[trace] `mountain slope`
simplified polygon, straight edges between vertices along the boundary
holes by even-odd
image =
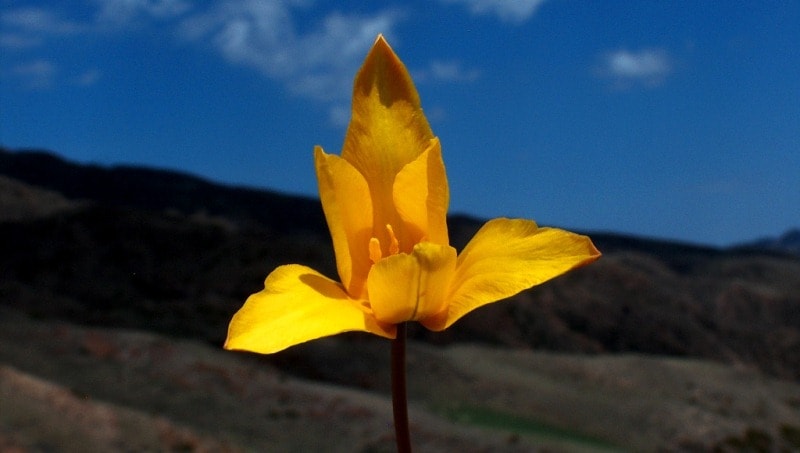
[[[279,264],[301,263],[335,277],[334,257],[317,201],[222,187],[189,176],[153,170],[119,170],[80,166],[41,154],[0,153],[0,174],[28,179],[5,181],[21,196],[0,198],[0,220],[0,237],[14,239],[0,242],[0,302],[30,314],[85,324],[139,328],[173,335],[203,339],[218,345],[224,339],[228,321],[249,294],[261,289],[264,277]],[[471,314],[443,333],[432,333],[412,324],[411,337],[437,344],[469,342],[576,352],[635,352],[706,358],[754,367],[777,376],[800,380],[800,257],[757,251],[727,250],[607,234],[591,236],[605,256],[592,265]],[[468,217],[451,217],[449,226],[454,244],[463,245],[481,223]],[[290,351],[280,357],[301,375],[315,368],[308,358]],[[304,228],[291,227],[305,218],[310,223]],[[290,217],[280,210],[291,206]],[[314,375],[335,381],[338,377]]]
[[[178,340],[141,331],[80,327],[61,322],[35,320],[0,308],[0,449],[27,447],[34,451],[295,451],[394,452],[388,384],[388,342],[375,338],[359,343],[338,337],[299,347],[321,358],[316,366],[337,370],[343,379],[369,381],[369,387],[356,389],[298,379],[254,356],[233,353],[190,340]],[[590,357],[464,345],[439,348],[410,341],[408,352],[408,375],[412,440],[418,452],[479,452],[756,451],[766,443],[775,451],[793,451],[800,447],[800,384],[775,380],[750,371],[702,361],[635,355],[599,355]]]
[[[308,198],[286,195],[268,191],[218,185],[197,177],[178,172],[127,166],[106,167],[75,164],[45,151],[12,152],[0,148],[0,174],[39,187],[59,193],[69,199],[88,199],[104,205],[129,207],[148,210],[175,210],[184,214],[202,214],[214,217],[222,217],[244,225],[256,223],[282,233],[304,231],[319,234],[324,232],[324,221],[319,203]]]

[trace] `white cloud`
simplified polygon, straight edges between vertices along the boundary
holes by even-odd
[[[430,63],[429,71],[430,75],[434,80],[450,82],[454,81],[457,82],[467,82],[476,80],[480,75],[479,71],[475,69],[464,69],[460,63],[456,61],[434,61]]]
[[[17,64],[10,68],[10,72],[17,80],[21,81],[23,85],[29,89],[46,89],[52,86],[57,70],[56,65],[49,61],[41,59],[39,60]]]
[[[345,125],[349,117],[348,101],[351,95],[353,76],[378,33],[392,37],[395,26],[405,16],[397,9],[378,9],[357,14],[343,13],[335,10],[320,16],[320,6],[313,0],[228,0],[194,3],[187,0],[89,0],[91,8],[85,16],[61,16],[57,9],[34,8],[13,8],[0,13],[0,47],[17,50],[20,58],[43,48],[57,38],[68,35],[77,40],[98,39],[130,32],[141,26],[157,23],[186,45],[206,47],[231,64],[250,67],[285,87],[289,92],[325,103],[329,108],[331,123]],[[99,69],[78,68],[70,75],[58,74],[56,64],[37,59],[38,64],[21,64],[13,71],[9,67],[4,73],[30,86],[45,87],[60,81],[75,86],[91,86],[102,76]],[[469,82],[479,78],[480,72],[457,61],[435,60],[414,74],[420,81]],[[511,20],[528,18],[542,0],[503,3],[480,0],[466,3],[475,13],[496,15]],[[36,60],[36,55],[28,55],[27,61]]]
[[[283,82],[292,92],[319,100],[331,100],[349,97],[354,73],[367,50],[379,33],[390,34],[399,14],[393,11],[384,11],[369,15],[348,15],[332,13],[325,17],[319,26],[304,33],[298,33],[293,25],[294,9],[304,5],[298,2],[278,1],[268,2],[249,0],[245,1],[228,1],[218,4],[209,11],[186,18],[180,28],[180,35],[186,40],[193,42],[210,42],[214,49],[230,62],[252,67],[269,77]]]
[[[72,79],[72,84],[79,86],[89,86],[93,85],[100,79],[101,75],[100,71],[96,69],[90,69],[82,73]]]
[[[25,7],[0,10],[0,47],[20,52],[41,49],[56,38],[69,34],[79,38],[91,35],[102,37],[127,31],[134,27],[158,21],[185,42],[210,48],[230,63],[254,68],[267,77],[284,85],[289,91],[308,98],[326,101],[340,101],[349,98],[352,87],[352,77],[377,34],[391,35],[395,24],[401,17],[397,10],[381,10],[366,14],[347,14],[332,12],[313,22],[300,22],[300,17],[313,17],[318,14],[309,8],[314,0],[226,0],[193,4],[188,0],[92,0],[88,3],[93,7],[85,19],[67,20],[54,9]],[[70,83],[88,85],[95,81],[100,73],[90,71],[71,79]],[[302,23],[302,27],[295,27],[295,23]]]
[[[636,53],[623,50],[612,53],[607,60],[608,67],[612,74],[622,77],[639,78],[646,77],[661,76],[667,73],[670,68],[666,57],[662,52],[647,50]]]
[[[51,11],[42,8],[28,7],[25,7],[4,11],[0,17],[0,21],[4,27],[8,27],[18,32],[31,33],[35,32],[59,35],[74,33],[79,31],[83,28],[79,24],[61,18]]]
[[[480,78],[481,72],[477,69],[467,69],[463,67],[462,63],[456,60],[432,60],[427,67],[419,69],[412,69],[411,71],[413,78],[416,83],[444,82],[447,83],[467,83],[472,82]]]
[[[603,57],[598,71],[600,75],[615,80],[618,85],[625,86],[632,84],[642,84],[650,86],[658,85],[672,72],[672,62],[666,51],[658,49],[647,49],[636,52],[622,49],[607,53]]]
[[[446,3],[460,3],[467,7],[472,14],[479,15],[495,15],[502,20],[510,22],[520,23],[530,18],[546,0],[439,0]]]
[[[160,19],[166,19],[179,16],[191,9],[191,4],[184,0],[94,0],[99,8],[96,16],[98,23],[104,23],[117,24],[130,22],[139,16],[144,15]]]
[[[9,77],[25,89],[50,89],[58,82],[59,66],[49,58],[45,59],[36,55],[40,49],[57,40],[79,36],[91,32],[93,25],[64,18],[52,10],[35,7],[21,7],[8,9],[0,13],[0,25],[3,29],[3,33],[0,37],[0,48],[17,52],[7,64],[7,69],[2,72],[4,77]],[[72,83],[79,85],[90,82],[88,73],[75,78]]]
[[[16,33],[4,33],[0,35],[0,48],[12,50],[17,50],[28,49],[40,46],[44,43],[41,37]]]
[[[346,104],[342,102],[343,103],[336,103],[330,107],[329,112],[329,120],[332,124],[336,126],[343,127],[347,126],[350,120],[351,112],[350,108]]]
[[[84,87],[93,85],[100,79],[101,75],[100,71],[96,69],[90,69],[72,76],[64,74],[65,71],[52,61],[44,59],[36,59],[34,60],[14,64],[0,74],[5,77],[9,77],[15,81],[18,86],[28,90],[45,90],[53,88],[60,83],[66,83],[73,86]]]
[[[20,50],[38,47],[43,45],[48,37],[69,35],[78,33],[84,29],[81,24],[61,18],[51,11],[42,8],[28,7],[5,10],[0,15],[0,26],[3,30],[0,40],[0,47],[11,50]]]

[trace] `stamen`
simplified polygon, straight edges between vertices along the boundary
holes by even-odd
[[[389,236],[390,240],[389,249],[389,254],[392,255],[399,253],[399,243],[396,237],[392,227],[389,223],[386,226]]]
[[[373,236],[369,241],[368,247],[369,257],[373,264],[374,264],[381,260],[384,256],[381,248],[381,243],[379,239]],[[389,238],[389,244],[386,256],[394,255],[399,253],[399,243],[391,225],[387,224],[386,227]]]
[[[373,236],[369,242],[368,247],[369,253],[369,257],[373,264],[378,262],[382,258],[382,254],[379,240]]]

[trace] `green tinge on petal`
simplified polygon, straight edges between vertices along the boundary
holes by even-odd
[[[408,164],[397,174],[393,189],[393,200],[399,216],[403,220],[409,241],[409,250],[402,250],[408,252],[413,244],[424,241],[445,245],[449,245],[446,217],[449,201],[449,189],[441,153],[441,146],[438,139],[434,137],[431,141],[429,148],[417,158]]]
[[[265,354],[276,352],[307,341],[348,331],[359,331],[368,332],[387,338],[395,338],[396,327],[378,322],[359,301],[349,298],[342,286],[310,268],[299,265],[285,265],[275,269],[265,280],[265,289],[249,297],[244,305],[234,316],[229,327],[225,349],[242,350]]]
[[[544,282],[575,268],[589,263],[599,258],[600,254],[588,237],[558,229],[539,228],[533,221],[501,218],[489,221],[479,230],[458,257],[456,272],[450,291],[448,313],[424,323],[431,330],[443,330],[460,318],[478,307],[515,295],[521,291]]]
[[[395,324],[407,321],[426,319],[442,311],[446,306],[446,295],[455,271],[456,259],[456,250],[449,246],[424,242],[415,246],[411,254],[403,253],[384,258],[373,266],[368,278],[368,290],[371,308],[376,318],[385,323]]]
[[[348,293],[354,297],[364,297],[366,280],[371,264],[369,256],[369,243],[373,233],[373,206],[368,185],[360,173],[346,161],[338,156],[327,154],[319,147],[315,147],[315,162],[321,201],[333,242],[339,276]]]

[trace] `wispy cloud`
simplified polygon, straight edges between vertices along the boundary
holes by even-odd
[[[79,31],[83,28],[80,24],[61,18],[51,11],[43,8],[31,7],[23,7],[4,11],[0,17],[0,21],[4,26],[18,32],[32,33],[36,32],[60,35],[74,33]]]
[[[163,19],[173,18],[181,15],[192,9],[192,4],[184,0],[94,0],[98,7],[97,15],[95,16],[98,23],[109,24],[114,24],[129,23],[137,19],[141,16]]]
[[[95,84],[101,77],[101,72],[96,69],[90,69],[71,79],[72,84],[78,86],[90,86]]]
[[[48,90],[53,88],[57,85],[63,83],[74,86],[83,87],[94,85],[101,77],[101,72],[96,69],[90,69],[75,75],[64,74],[64,71],[56,62],[46,59],[39,58],[14,64],[7,68],[0,70],[0,76],[13,78],[19,86],[29,90]]]
[[[313,17],[319,14],[310,7],[318,9],[312,0],[224,0],[216,2],[194,3],[187,0],[89,0],[88,5],[92,8],[78,20],[65,19],[56,9],[25,7],[0,9],[0,47],[15,51],[20,61],[35,59],[37,53],[55,39],[68,35],[80,39],[89,36],[95,39],[123,33],[156,23],[185,43],[209,49],[231,64],[251,67],[300,96],[332,104],[346,102],[352,87],[352,77],[365,53],[379,33],[391,36],[395,25],[403,16],[397,9],[382,9],[371,13],[349,14],[332,11],[311,22],[300,22],[300,17]],[[81,75],[64,81],[74,85],[90,85],[98,80],[98,70],[87,70]],[[5,70],[4,74],[20,79],[25,71]],[[332,118],[341,117],[341,105],[332,107]],[[49,82],[54,83],[55,64]]]
[[[0,48],[11,50],[21,50],[28,49],[40,46],[44,43],[41,37],[16,33],[0,33]]]
[[[46,60],[38,60],[17,64],[11,67],[9,72],[17,79],[21,81],[26,88],[35,90],[46,89],[52,87],[55,76],[57,72],[57,68],[55,64]]]
[[[85,29],[83,25],[60,17],[53,12],[46,9],[33,7],[23,7],[3,11],[0,15],[0,25],[3,31],[0,37],[0,47],[9,50],[19,50],[43,46],[47,38],[76,34]]]
[[[5,67],[0,73],[3,77],[14,81],[22,88],[36,90],[49,89],[56,85],[59,73],[59,65],[49,57],[45,58],[36,54],[50,42],[67,37],[73,37],[87,32],[91,27],[87,24],[67,19],[48,9],[37,7],[19,7],[0,11],[0,26],[4,32],[0,36],[0,46],[9,56]]]
[[[333,125],[341,127],[347,126],[350,119],[351,112],[346,103],[342,102],[335,102],[329,109],[329,120]]]
[[[407,16],[399,8],[378,8],[357,13],[344,13],[334,9],[320,13],[320,3],[313,0],[223,0],[212,2],[192,2],[188,0],[87,0],[88,9],[82,15],[64,16],[61,10],[36,7],[9,8],[0,12],[0,47],[15,50],[19,65],[18,69],[2,71],[3,75],[26,81],[24,85],[42,87],[60,83],[76,86],[91,86],[100,79],[101,71],[92,60],[83,68],[74,68],[75,61],[69,63],[71,75],[60,71],[57,57],[47,64],[37,53],[43,54],[49,43],[66,36],[76,40],[105,39],[111,36],[137,32],[156,24],[183,44],[203,48],[230,64],[249,67],[286,88],[287,92],[328,105],[331,122],[341,126],[349,117],[348,100],[351,94],[353,75],[379,32],[392,38],[397,24]],[[523,0],[511,2],[484,0],[446,0],[461,2],[476,14],[492,14],[507,20],[519,21],[529,17],[543,0]],[[419,82],[470,82],[480,77],[480,72],[454,60],[438,59],[414,72]],[[23,62],[36,60],[38,65]]]
[[[631,51],[623,49],[604,54],[601,59],[601,63],[597,71],[601,76],[612,79],[619,87],[626,87],[636,84],[648,86],[658,86],[672,71],[672,62],[667,52],[661,49],[646,49],[638,51]]]
[[[413,71],[415,78],[418,82],[436,81],[443,82],[471,82],[477,80],[480,76],[480,71],[476,69],[465,69],[459,61],[449,61],[435,60],[431,62],[427,68]]]
[[[480,72],[476,69],[464,69],[458,61],[432,61],[430,67],[430,72],[434,79],[446,82],[470,82],[480,77]]]
[[[394,10],[387,10],[368,15],[349,15],[334,13],[327,15],[317,26],[303,33],[298,32],[293,25],[295,10],[303,5],[289,1],[277,1],[267,2],[251,0],[247,1],[228,1],[218,4],[209,11],[191,16],[184,20],[180,27],[180,34],[187,42],[210,43],[212,47],[231,63],[253,67],[268,77],[283,82],[292,92],[315,99],[327,101],[349,96],[352,76],[364,54],[379,33],[390,34],[399,16]]]
[[[477,15],[494,15],[507,22],[520,23],[530,18],[546,0],[439,0],[445,3],[458,3],[466,6],[471,13]]]

